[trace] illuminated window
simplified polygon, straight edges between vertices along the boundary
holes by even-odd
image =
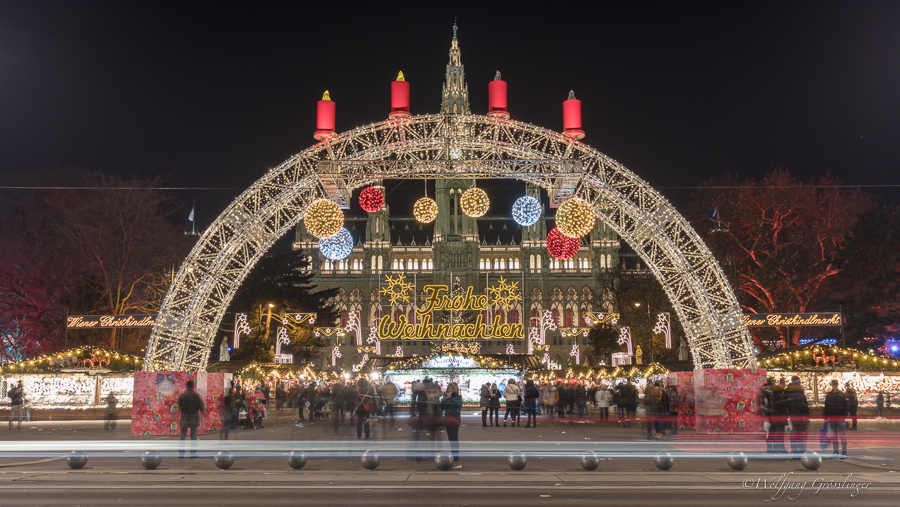
[[[519,312],[516,310],[510,310],[509,315],[509,323],[512,324],[519,324]]]
[[[571,308],[567,308],[565,311],[565,326],[568,327],[572,327],[573,323],[574,313]]]

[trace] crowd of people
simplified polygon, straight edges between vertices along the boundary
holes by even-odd
[[[788,385],[783,377],[777,383],[774,377],[767,378],[767,382],[761,389],[758,399],[759,413],[765,418],[767,453],[787,453],[786,438],[788,439],[791,454],[798,455],[806,451],[807,447],[810,413],[807,397],[798,376],[793,376]],[[824,424],[819,430],[819,438],[822,446],[832,445],[834,455],[842,459],[847,458],[847,445],[846,430],[854,431],[858,429],[858,415],[859,403],[857,393],[853,385],[848,382],[842,390],[838,379],[832,379],[830,388],[825,397],[823,410]],[[877,417],[881,417],[884,409],[884,395],[880,391],[876,398]],[[848,418],[851,422],[851,427],[847,427]]]

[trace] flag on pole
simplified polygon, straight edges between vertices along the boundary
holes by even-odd
[[[193,222],[194,220],[194,214],[195,202],[193,206],[192,204],[192,209],[189,215],[188,220]]]

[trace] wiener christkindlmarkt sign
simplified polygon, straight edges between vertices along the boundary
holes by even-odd
[[[747,326],[756,327],[819,326],[841,326],[841,312],[826,312],[824,313],[780,313],[758,314],[748,314],[742,315]]]
[[[524,339],[524,325],[520,323],[502,323],[501,315],[495,315],[490,326],[484,320],[483,312],[489,311],[490,306],[502,307],[508,312],[511,306],[522,300],[518,287],[518,282],[509,283],[501,276],[499,283],[488,288],[489,295],[475,295],[472,287],[468,287],[464,293],[460,288],[452,292],[447,285],[424,285],[424,306],[416,305],[417,322],[413,323],[409,322],[406,316],[401,314],[395,323],[389,315],[382,316],[378,326],[378,335],[383,340],[505,339]],[[386,274],[386,285],[380,292],[388,298],[391,305],[409,302],[410,297],[409,292],[414,289],[412,284],[406,282],[404,273],[394,277]],[[436,323],[432,321],[434,311],[466,312],[471,311],[479,312],[472,323]]]
[[[136,314],[134,315],[75,315],[67,317],[67,328],[138,328],[153,327],[157,319],[157,314]]]

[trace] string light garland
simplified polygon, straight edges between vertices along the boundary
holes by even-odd
[[[468,216],[472,218],[477,218],[486,214],[488,210],[490,201],[486,193],[481,188],[473,187],[465,191],[460,198],[460,206],[463,212]]]
[[[811,345],[811,346],[791,352],[780,353],[767,358],[757,361],[757,366],[771,369],[820,368],[833,371],[837,368],[845,369],[850,368],[864,372],[900,372],[900,363],[891,358],[854,349],[823,345]]]
[[[517,224],[524,226],[530,226],[536,224],[540,217],[542,212],[540,201],[534,197],[528,196],[523,196],[516,200],[512,208],[512,217]]]
[[[579,238],[574,238],[568,237],[562,234],[556,226],[548,233],[546,242],[548,253],[556,259],[565,260],[574,257],[578,251],[581,242]]]
[[[413,210],[414,216],[419,222],[427,224],[432,222],[437,218],[438,212],[438,205],[432,198],[424,197],[419,199],[415,202]]]
[[[329,238],[337,234],[341,229],[343,225],[344,219],[343,213],[335,202],[327,199],[319,199],[310,204],[305,215],[304,219],[307,230],[310,234],[320,239]]]
[[[595,218],[592,207],[587,201],[579,198],[572,198],[567,200],[558,208],[555,219],[556,225],[559,230],[562,234],[571,238],[579,238],[590,232],[593,227],[595,222]]]
[[[26,359],[16,362],[0,365],[0,373],[49,373],[58,372],[63,369],[90,370],[107,370],[115,372],[138,370],[143,361],[142,357],[102,347],[86,347],[59,352]]]
[[[341,227],[340,231],[332,237],[319,239],[318,244],[319,251],[328,259],[334,261],[343,259],[351,254],[353,247],[353,240],[347,228]]]
[[[375,213],[381,209],[385,201],[384,196],[380,189],[373,187],[368,187],[363,189],[359,196],[359,204],[363,210],[369,213]]]

